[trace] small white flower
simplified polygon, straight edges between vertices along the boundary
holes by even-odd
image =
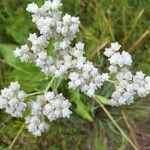
[[[22,62],[28,62],[30,59],[30,57],[28,53],[29,53],[29,47],[27,45],[23,45],[23,47],[22,45],[20,49],[18,48],[16,48],[15,52],[14,50],[14,55],[19,58],[20,58]]]
[[[85,44],[81,42],[80,42],[76,44],[76,48],[82,51],[84,48],[84,46]]]
[[[19,92],[17,97],[19,97],[17,98],[21,100],[25,99],[26,95],[27,96],[25,92],[23,91],[21,91]]]
[[[16,91],[20,89],[20,86],[18,82],[17,81],[15,82],[11,82],[9,88],[11,89],[9,90]]]
[[[52,5],[51,3],[51,8],[55,10],[56,10],[62,6],[61,2],[59,1],[61,0],[53,0]]]
[[[75,72],[74,72],[70,74],[69,77],[71,80],[77,80],[79,78],[79,74]]]
[[[126,99],[124,97],[120,97],[118,101],[119,104],[122,105],[126,104]]]
[[[47,52],[43,51],[41,51],[38,55],[39,59],[41,60],[45,60],[47,57]]]
[[[6,99],[1,96],[0,97],[0,109],[2,109],[6,107],[7,105],[7,99]]]
[[[121,93],[117,91],[115,91],[114,93],[113,91],[112,98],[114,100],[119,100],[121,96]]]
[[[87,96],[92,97],[96,94],[95,93],[94,89],[88,89],[87,94]]]
[[[18,82],[17,81],[15,82],[11,82],[9,87],[7,88],[3,88],[5,89],[1,90],[0,101],[0,109],[5,108],[6,112],[10,114],[11,116],[15,117],[19,118],[17,117],[22,117],[22,114],[25,110],[26,106],[27,106],[25,102],[24,102],[27,95],[26,94],[24,91],[20,91],[20,86]]]
[[[33,3],[28,4],[28,5],[26,9],[26,10],[31,13],[37,13],[38,9],[38,5],[33,2]]]
[[[103,73],[101,77],[102,78],[102,82],[107,81],[108,81],[109,77],[108,73]]]
[[[112,73],[117,73],[118,69],[117,66],[113,65],[110,65],[108,69],[112,75]]]
[[[147,97],[145,96],[149,93],[148,92],[144,87],[140,87],[137,92],[139,93],[137,94],[141,97]]]
[[[62,114],[63,118],[70,118],[70,116],[72,113],[70,110],[65,108],[65,109],[62,110]]]
[[[21,57],[23,53],[22,52],[19,48],[16,48],[15,52],[14,50],[14,55],[17,57]]]
[[[49,126],[47,126],[49,125],[44,122],[43,122],[41,123],[40,123],[38,127],[41,132],[43,132],[48,129]]]
[[[54,92],[46,92],[44,95],[45,99],[48,101],[49,101],[53,100],[55,96]]]
[[[131,65],[132,63],[132,58],[130,54],[124,51],[122,52],[122,56],[126,65]]]
[[[120,50],[121,47],[122,46],[117,43],[119,42],[114,42],[116,43],[111,43],[111,49],[116,52],[116,51]]]
[[[105,56],[110,57],[114,54],[114,51],[110,48],[106,48],[104,54]]]
[[[147,76],[145,79],[145,80],[149,85],[150,83],[150,76]]]

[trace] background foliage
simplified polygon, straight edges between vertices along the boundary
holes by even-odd
[[[122,44],[123,48],[132,54],[134,61],[133,70],[141,70],[150,75],[150,22],[150,0],[78,0],[63,0],[63,8],[64,12],[75,16],[79,16],[82,23],[80,27],[80,32],[77,39],[80,39],[87,44],[85,48],[87,58],[94,62],[95,66],[99,68],[100,71],[105,71],[108,65],[103,53],[104,47],[109,45],[112,41],[117,41]],[[70,120],[60,120],[50,124],[51,127],[48,133],[44,134],[41,138],[35,138],[24,129],[11,149],[18,150],[47,150],[68,149],[75,150],[79,149],[84,150],[128,150],[133,149],[114,126],[107,116],[97,104],[93,100],[86,97],[78,91],[69,91],[65,80],[60,79],[56,79],[51,88],[57,92],[63,92],[64,95],[72,101],[74,114],[72,116]],[[28,3],[33,1],[39,4],[42,4],[44,0],[1,0],[0,3],[0,88],[3,88],[8,85],[10,81],[18,80],[26,92],[32,92],[44,89],[47,85],[51,77],[46,77],[36,68],[31,64],[22,63],[13,57],[13,51],[16,47],[26,43],[29,32],[36,32],[34,24],[31,23],[31,17],[25,10]],[[150,112],[149,97],[142,100],[137,100],[133,105],[129,106],[116,108],[108,107],[110,112],[123,129],[134,142],[138,148],[143,150],[150,149],[150,129],[149,125],[150,121]],[[4,149],[8,147],[13,140],[22,124],[23,120],[14,119],[0,110],[0,149]],[[109,98],[112,88],[109,84],[106,84],[103,90],[98,91],[98,94],[104,95]],[[51,45],[48,52],[53,53]]]

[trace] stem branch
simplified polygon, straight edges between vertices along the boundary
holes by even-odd
[[[56,77],[54,76],[49,83],[45,89],[46,90],[41,91],[28,94],[27,97],[35,96],[36,95],[43,94],[43,93],[48,91],[51,86],[53,82]]]
[[[38,95],[44,93],[44,91],[41,91],[37,92],[28,94],[27,98],[28,97]]]
[[[51,86],[56,77],[54,76],[49,83],[44,92],[47,92]]]

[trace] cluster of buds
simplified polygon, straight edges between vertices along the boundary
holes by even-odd
[[[76,43],[74,47],[71,46],[72,40],[76,37],[76,33],[79,32],[79,26],[80,24],[79,17],[73,17],[67,14],[63,16],[61,11],[59,9],[62,5],[60,0],[55,0],[51,1],[49,0],[44,2],[43,6],[39,7],[34,3],[29,4],[27,8],[28,12],[32,13],[32,20],[36,25],[40,34],[39,38],[36,33],[30,34],[28,39],[32,45],[30,48],[26,44],[26,52],[21,46],[20,50],[18,47],[14,52],[15,56],[21,59],[21,61],[27,61],[32,62],[36,64],[36,66],[40,67],[42,72],[46,74],[54,74],[54,76],[59,77],[65,76],[70,79],[69,86],[70,89],[76,89],[78,88],[88,96],[95,96],[96,90],[102,87],[104,81],[108,80],[109,77],[108,74],[101,75],[98,70],[91,62],[87,61],[84,55],[84,43],[80,42]],[[55,40],[54,44],[53,42],[54,51],[57,57],[55,58],[48,55],[47,48],[49,44],[49,40],[53,37]],[[73,74],[81,74],[75,82],[77,76],[74,78]],[[24,60],[24,56],[28,57]]]
[[[128,66],[131,66],[132,62],[132,58],[130,54],[127,52],[123,51],[122,54],[119,51],[121,47],[122,46],[117,43],[112,43],[110,48],[106,48],[104,55],[107,56],[110,63],[111,64],[108,69],[110,72],[110,74],[116,82],[115,86],[116,90],[113,92],[111,102],[112,102],[112,106],[116,106],[128,104],[128,105],[134,102],[134,100],[136,96],[145,97],[149,94],[150,94],[150,76],[146,76],[142,71],[138,72],[134,75],[132,73],[128,68]],[[115,75],[115,79],[114,77]]]
[[[71,114],[72,113],[70,109],[71,103],[61,94],[57,95],[53,92],[46,92],[42,95],[37,96],[36,100],[30,100],[26,103],[25,101],[28,96],[24,91],[20,90],[20,84],[17,82],[12,82],[8,88],[4,88],[1,92],[0,99],[0,109],[5,109],[7,113],[14,117],[19,118],[25,118],[26,122],[27,123],[29,132],[36,136],[41,136],[42,133],[47,130],[49,126],[47,121],[46,123],[46,119],[51,122],[60,118],[69,118]]]
[[[34,134],[36,136],[41,136],[42,132],[46,131],[49,127],[48,123],[46,123],[45,118],[45,117],[51,122],[60,118],[70,118],[71,113],[72,113],[69,109],[71,105],[67,99],[64,98],[62,94],[57,95],[53,92],[49,92],[51,91],[47,92],[43,95],[37,96],[36,101],[29,101],[28,106],[30,109],[31,113],[25,118],[28,125],[28,130]]]
[[[25,102],[24,102],[27,95],[24,91],[20,90],[20,86],[18,82],[11,82],[9,87],[7,88],[3,88],[5,89],[1,90],[0,101],[0,109],[5,109],[7,113],[14,117],[18,117],[16,118],[22,117],[22,113],[25,111],[26,107],[27,106]]]
[[[110,65],[108,69],[110,73],[104,73],[100,74],[98,69],[94,67],[93,63],[86,60],[84,56],[84,43],[80,42],[76,43],[73,47],[72,41],[75,39],[76,35],[79,31],[79,26],[80,24],[79,17],[73,17],[67,14],[63,16],[60,10],[61,4],[60,0],[48,0],[40,7],[34,3],[29,4],[26,10],[32,14],[32,21],[37,27],[39,31],[38,36],[36,33],[30,34],[28,40],[31,44],[29,45],[24,45],[14,51],[14,55],[19,58],[23,62],[29,62],[33,63],[40,68],[43,73],[47,75],[52,74],[56,77],[62,77],[64,76],[69,79],[69,88],[74,90],[79,89],[86,95],[90,97],[95,97],[96,91],[102,87],[104,82],[113,80],[113,83],[115,83],[115,90],[112,94],[111,99],[112,106],[116,106],[133,103],[136,96],[145,97],[150,93],[150,76],[146,76],[143,72],[137,72],[134,76],[128,68],[132,63],[132,58],[129,53],[124,51],[121,54],[119,51],[121,47],[118,43],[112,43],[110,48],[106,48],[104,55],[108,58]],[[36,100],[31,100],[25,104],[25,99],[28,95],[23,91],[20,90],[20,85],[16,82],[12,82],[8,88],[1,90],[0,101],[0,109],[5,109],[7,113],[8,113],[15,117],[24,117],[25,118],[28,128],[31,133],[36,136],[41,136],[41,134],[49,128],[47,121],[51,122],[60,118],[69,118],[72,112],[70,110],[71,103],[61,94],[57,95],[53,92],[45,92],[44,95],[40,95],[36,97]],[[56,55],[56,57],[53,57],[48,54],[48,49],[50,38],[54,38],[53,48]],[[27,110],[28,114],[27,116],[23,116],[23,112]]]

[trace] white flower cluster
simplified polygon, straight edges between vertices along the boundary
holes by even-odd
[[[56,95],[55,96],[54,92],[46,92],[44,96],[47,102],[47,103],[48,104],[44,105],[43,110],[44,115],[48,118],[49,121],[51,121],[55,120],[59,118],[69,118],[72,112],[69,109],[71,105],[71,104],[65,97],[64,98],[62,94]]]
[[[132,63],[132,59],[130,54],[124,51],[123,50],[122,54],[119,52],[118,51],[121,47],[116,41],[116,43],[112,43],[110,48],[106,48],[105,52],[104,53],[109,59],[111,66],[110,64],[109,70],[111,74],[115,74],[116,79],[113,80],[116,80],[116,91],[113,92],[111,101],[113,106],[117,106],[122,105],[129,104],[133,103],[136,96],[144,97],[150,94],[150,76],[146,76],[144,73],[140,72],[136,72],[136,75],[133,75],[130,70],[127,69],[127,66],[130,66]]]
[[[81,71],[75,72],[70,73],[69,78],[71,81],[69,83],[69,88],[72,89],[80,88],[82,92],[84,92],[87,96],[91,97],[95,96],[95,91],[102,86],[104,81],[107,81],[109,77],[108,74],[102,74],[102,76],[98,73],[97,69],[93,68],[93,65],[90,63],[88,63],[84,65],[85,69],[84,67]],[[90,81],[90,83],[87,82]]]
[[[134,100],[137,95],[141,97],[146,97],[149,93],[150,95],[150,76],[144,76],[146,75],[141,72],[137,72],[136,75],[132,75],[132,74],[128,69],[124,68],[120,71],[122,72],[117,73],[116,77],[118,82],[118,84],[114,93],[113,91],[112,98],[112,105],[116,105],[115,106],[128,104],[128,105],[134,102]]]
[[[9,87],[7,88],[3,88],[5,89],[1,90],[0,101],[0,109],[1,109],[5,108],[7,113],[14,117],[22,117],[22,113],[25,111],[26,107],[26,103],[24,101],[27,95],[26,94],[24,91],[20,90],[20,86],[18,82],[11,82]]]
[[[30,132],[35,136],[41,136],[41,134],[47,130],[48,130],[49,126],[48,125],[45,121],[41,121],[39,117],[37,116],[29,116],[25,118],[27,125],[28,123],[28,127],[27,127],[29,132]]]
[[[29,53],[29,49],[28,45],[24,45],[22,46],[21,46],[20,50],[19,48],[15,48],[17,49],[14,51],[15,56],[21,59],[22,62],[28,62],[30,59]]]
[[[96,90],[102,86],[104,81],[108,80],[109,77],[108,74],[100,75],[97,68],[95,68],[91,62],[87,61],[84,56],[84,45],[82,42],[78,42],[74,47],[71,47],[72,40],[76,37],[76,33],[79,32],[79,23],[80,25],[79,17],[73,17],[67,14],[63,16],[61,11],[58,11],[62,4],[61,4],[60,0],[49,0],[44,2],[43,6],[39,7],[34,3],[29,4],[27,8],[28,12],[32,13],[32,20],[36,25],[41,35],[38,37],[36,33],[30,34],[28,39],[32,45],[30,49],[26,45],[26,51],[21,46],[21,49],[17,48],[14,52],[15,56],[20,58],[22,62],[23,61],[28,61],[36,63],[36,66],[40,67],[42,72],[46,74],[53,74],[58,77],[67,76],[71,80],[69,83],[69,88],[74,89],[79,88],[87,95],[91,97],[95,95]],[[55,52],[58,57],[54,58],[48,55],[47,48],[48,47],[50,38],[55,38],[54,49]],[[26,55],[26,59],[24,58]]]
[[[71,104],[62,94],[56,95],[55,96],[54,92],[47,92],[43,95],[38,96],[36,100],[37,101],[29,101],[27,105],[24,99],[28,96],[24,91],[20,90],[20,86],[18,82],[17,81],[15,82],[11,82],[9,87],[2,90],[1,89],[0,102],[0,109],[6,109],[6,113],[7,113],[16,118],[23,117],[30,112],[30,114],[26,117],[25,118],[26,122],[28,125],[28,130],[34,134],[36,136],[41,136],[41,134],[49,128],[49,125],[44,121],[44,117],[45,115],[50,122],[54,120],[56,120],[60,118],[69,118],[72,113],[69,109],[71,105]],[[23,112],[25,112],[24,114],[23,116]]]
[[[60,0],[48,0],[40,7],[34,3],[29,4],[26,10],[32,14],[32,22],[35,23],[40,34],[38,36],[36,33],[30,34],[28,40],[32,46],[24,45],[14,51],[15,56],[21,59],[22,62],[31,62],[36,64],[36,66],[40,68],[42,72],[48,75],[52,74],[58,77],[66,76],[69,80],[69,88],[74,90],[78,88],[88,96],[91,97],[95,96],[95,91],[102,87],[102,86],[105,81],[111,81],[111,77],[115,82],[115,86],[116,90],[112,93],[111,101],[113,106],[116,106],[133,103],[135,97],[137,96],[144,97],[150,93],[150,76],[146,76],[143,72],[137,72],[134,76],[131,72],[127,67],[132,64],[132,59],[130,54],[124,51],[121,54],[119,51],[121,47],[118,43],[112,43],[110,48],[105,49],[104,55],[107,56],[110,63],[111,64],[108,69],[110,74],[106,73],[100,74],[97,68],[95,68],[92,62],[87,61],[84,55],[84,43],[80,42],[76,43],[75,46],[71,46],[74,39],[79,31],[80,22],[78,17],[73,17],[67,14],[63,16],[61,11],[59,9],[62,5]],[[48,130],[49,126],[45,120],[53,121],[59,118],[69,118],[72,112],[69,109],[71,105],[69,101],[64,98],[62,94],[56,95],[52,92],[47,92],[43,95],[39,95],[36,99],[36,101],[29,101],[27,106],[24,99],[28,96],[25,92],[20,90],[20,86],[18,82],[12,82],[8,88],[1,90],[0,101],[0,109],[5,108],[7,113],[8,113],[15,117],[23,117],[23,112],[27,110],[28,115],[25,119],[28,126],[28,130],[36,136],[40,136],[44,131]],[[53,45],[56,56],[55,58],[49,55],[47,50],[49,45],[49,41],[51,38],[55,38]]]
[[[72,112],[69,109],[71,105],[68,100],[63,97],[62,94],[56,95],[55,96],[54,92],[47,92],[43,95],[41,95],[37,97],[36,101],[31,101],[29,102],[29,106],[31,110],[31,114],[30,115],[26,117],[26,122],[28,125],[28,130],[34,134],[36,136],[41,136],[42,132],[43,132],[48,129],[49,126],[48,125],[44,120],[44,117],[45,115],[50,122],[54,120],[56,120],[60,118],[69,118]]]
[[[118,42],[114,43],[112,43],[110,48],[106,48],[104,54],[104,55],[108,57],[108,61],[109,60],[111,65],[110,66],[108,69],[109,69],[110,73],[116,73],[118,69],[118,67],[124,67],[125,65],[130,66],[132,63],[132,59],[131,55],[127,52],[123,51],[122,53],[118,52],[120,50],[121,46],[121,45],[118,44]]]
[[[85,94],[90,97],[95,96],[95,91],[102,86],[104,81],[107,81],[109,77],[108,74],[104,74],[100,75],[97,68],[96,69],[92,63],[93,62],[86,61],[86,58],[82,55],[84,55],[84,45],[82,42],[78,42],[72,49],[70,46],[69,51],[67,51],[65,50],[67,46],[67,44],[66,42],[66,46],[62,47],[62,41],[61,43],[57,42],[59,43],[55,43],[55,52],[56,50],[61,58],[62,56],[63,61],[60,61],[62,66],[57,68],[57,73],[54,75],[58,74],[62,74],[66,72],[68,69],[68,77],[70,80],[69,84],[69,88],[74,90],[78,88]]]

